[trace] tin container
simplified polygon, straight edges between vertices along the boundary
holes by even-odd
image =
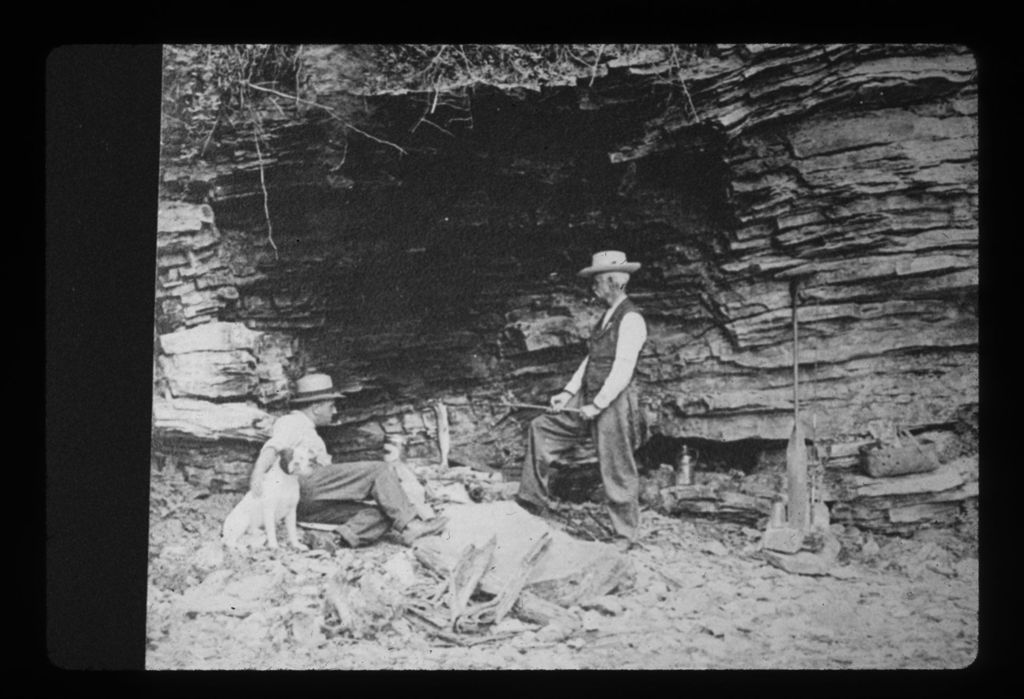
[[[676,476],[676,485],[691,485],[693,482],[693,475],[692,471],[694,458],[692,452],[684,445],[677,459]]]

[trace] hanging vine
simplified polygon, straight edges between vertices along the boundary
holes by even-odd
[[[301,45],[226,45],[169,45],[164,48],[163,118],[164,126],[161,133],[162,157],[171,162],[193,164],[206,157],[210,145],[218,131],[227,127],[239,133],[249,132],[255,147],[269,243],[278,256],[278,249],[274,241],[264,158],[271,150],[271,137],[263,116],[264,111],[271,109],[285,115],[285,106],[295,111],[304,105],[318,109],[340,123],[346,133],[350,131],[406,154],[401,146],[356,127],[331,108],[303,97]]]
[[[166,45],[164,51],[162,157],[169,162],[191,165],[208,158],[211,145],[224,129],[250,135],[255,146],[269,243],[275,249],[265,169],[267,158],[272,152],[272,133],[263,115],[275,111],[283,116],[307,107],[318,110],[340,125],[346,137],[350,132],[406,155],[403,146],[358,127],[333,108],[318,102],[308,90],[308,76],[303,75],[303,45],[227,44],[222,45]],[[472,88],[480,83],[533,89],[552,84],[574,84],[581,79],[592,85],[606,62],[616,59],[630,61],[647,54],[658,55],[665,70],[651,82],[680,89],[695,120],[699,118],[682,75],[685,63],[700,55],[704,48],[696,45],[579,44],[384,44],[361,47],[375,68],[356,86],[362,94],[419,93],[425,96],[425,111],[408,131],[414,132],[422,123],[453,138],[452,124],[459,121],[472,127]],[[442,125],[430,118],[442,104],[455,115]]]

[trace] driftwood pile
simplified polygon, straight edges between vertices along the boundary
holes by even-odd
[[[629,586],[635,573],[628,559],[609,546],[599,543],[579,541],[507,501],[448,507],[445,513],[451,521],[445,535],[419,540],[412,551],[423,572],[417,581],[405,589],[402,605],[406,618],[436,637],[459,645],[472,645],[503,637],[532,625],[569,630],[579,629],[582,622],[577,609]]]
[[[434,577],[434,581],[416,586],[408,592],[406,612],[432,635],[464,646],[505,638],[516,632],[488,633],[514,611],[522,620],[543,625],[558,621],[578,626],[578,620],[572,612],[523,591],[541,556],[551,543],[550,535],[544,534],[519,561],[514,575],[508,578],[497,594],[491,595],[479,590],[481,579],[492,566],[498,538],[493,536],[482,548],[470,543],[453,566],[429,548],[416,549],[416,557]]]

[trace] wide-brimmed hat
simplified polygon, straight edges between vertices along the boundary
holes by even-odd
[[[594,253],[591,266],[585,268],[579,271],[579,276],[591,276],[599,273],[608,272],[620,272],[631,273],[637,270],[641,267],[641,263],[631,262],[627,262],[625,253],[620,251],[610,250]]]
[[[320,373],[312,373],[299,378],[296,382],[294,391],[290,399],[290,403],[304,403],[336,399],[345,396],[334,389],[333,380],[329,375]]]

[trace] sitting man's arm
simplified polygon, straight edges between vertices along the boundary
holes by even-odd
[[[254,496],[259,497],[262,495],[262,481],[267,471],[274,463],[277,458],[278,452],[276,448],[269,442],[263,447],[257,459],[252,471],[250,478],[250,490]]]

